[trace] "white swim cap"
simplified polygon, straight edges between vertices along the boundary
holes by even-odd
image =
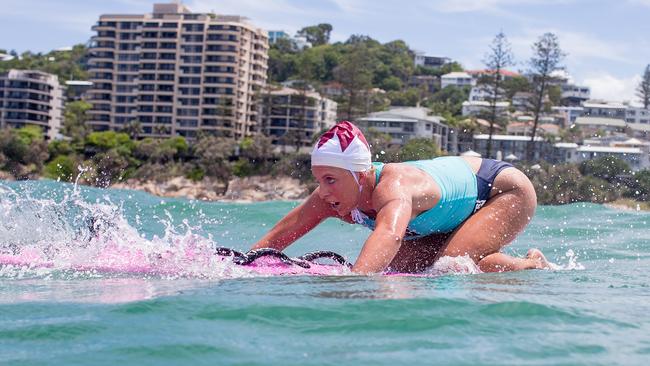
[[[330,166],[345,169],[354,172],[359,172],[368,170],[371,166],[371,155],[369,146],[361,130],[349,121],[341,121],[321,136],[315,146],[311,154],[311,166]]]

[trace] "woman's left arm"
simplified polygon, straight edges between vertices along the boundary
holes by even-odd
[[[376,225],[374,230],[366,241],[352,269],[354,273],[367,274],[381,272],[387,268],[398,252],[400,247],[412,214],[412,200],[410,195],[404,194],[393,195],[389,189],[386,195],[378,197],[378,206],[380,207],[376,219]]]

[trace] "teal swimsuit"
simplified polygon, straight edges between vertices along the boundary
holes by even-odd
[[[441,195],[440,199],[436,206],[427,211],[421,213],[409,222],[405,240],[410,240],[436,233],[447,233],[452,231],[456,228],[472,214],[477,206],[478,189],[476,176],[465,160],[459,157],[442,157],[430,160],[412,161],[404,163],[417,167],[430,175],[440,187]],[[371,229],[375,228],[375,220],[370,218],[359,210],[354,210],[352,216],[354,221]],[[376,182],[378,184],[384,163],[373,163],[376,169]]]

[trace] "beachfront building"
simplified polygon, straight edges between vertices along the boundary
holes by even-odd
[[[450,72],[452,73],[445,74],[441,76],[441,88],[443,89],[448,86],[452,86],[461,87],[470,86],[470,87],[475,85],[475,81],[471,75],[465,72]]]
[[[41,127],[47,138],[52,139],[58,135],[62,121],[63,97],[63,90],[56,75],[34,70],[16,70],[12,69],[0,75],[0,129],[9,127],[18,128],[28,125],[35,125]]]
[[[414,62],[415,66],[421,66],[433,68],[439,68],[451,62],[451,59],[446,57],[428,56],[424,53],[420,51],[414,51]]]
[[[626,112],[627,106],[621,103],[598,101],[590,101],[583,103],[584,114],[582,115],[589,117],[614,118],[624,120],[626,117]]]
[[[491,103],[487,101],[466,101],[462,103],[462,116],[478,116],[483,115],[483,116],[491,114]],[[510,103],[506,101],[500,101],[496,103],[496,111],[497,115],[501,115],[508,111]]]
[[[533,128],[533,122],[512,122],[507,125],[506,129],[507,135],[526,136],[530,136]],[[537,127],[536,133],[540,135],[558,135],[560,127],[558,125],[551,123],[543,123],[542,124],[540,120]]]
[[[65,98],[66,102],[78,101],[83,99],[83,96],[92,88],[93,84],[92,82],[84,80],[69,80],[65,82]]]
[[[394,107],[387,111],[375,112],[356,120],[359,127],[365,132],[372,130],[390,135],[392,144],[398,145],[402,145],[411,139],[418,138],[424,138],[431,139],[443,150],[448,150],[449,136],[450,131],[443,118],[439,116],[431,116],[429,108],[417,107]]]
[[[585,116],[576,118],[575,125],[580,127],[584,131],[586,135],[592,135],[597,134],[600,132],[604,132],[608,134],[616,133],[620,132],[624,132],[626,127],[626,123],[623,119],[604,117],[598,117]]]
[[[641,107],[627,106],[626,112],[625,121],[629,123],[646,124],[650,124],[650,109],[646,109]]]
[[[494,96],[494,88],[490,85],[477,85],[472,87],[470,91],[469,97],[469,101],[490,101]],[[506,97],[505,92],[506,91],[499,87],[499,96],[501,101],[505,101]]]
[[[180,3],[155,4],[151,14],[102,15],[93,27],[96,34],[92,38],[89,59],[89,75],[93,86],[87,94],[87,99],[93,106],[88,124],[95,130],[121,130],[130,122],[139,121],[143,131],[142,136],[165,137],[177,135],[193,138],[200,131],[216,135],[238,139],[256,133],[258,120],[255,97],[267,83],[268,37],[266,32],[249,23],[245,17],[192,12]]]
[[[611,156],[623,160],[629,164],[632,170],[636,171],[650,168],[650,155],[640,147],[626,147],[604,146],[591,146],[583,145],[578,147],[568,156],[570,156],[566,162],[573,163],[580,163],[584,161],[591,160],[606,156]]]
[[[491,155],[487,157],[487,144],[489,135],[485,134],[473,135],[474,141],[474,146],[473,150],[484,158],[501,159],[505,159],[505,157],[511,157],[507,160],[525,160],[528,146],[531,142],[531,136],[525,136],[503,135],[492,134],[492,142]],[[542,137],[536,136],[533,145],[533,161],[545,160],[549,160],[553,153],[553,146]]]
[[[268,31],[268,42],[270,45],[274,44],[280,39],[291,39],[290,35],[285,32],[281,30],[272,30]]]
[[[591,95],[590,92],[590,88],[586,86],[580,86],[568,83],[561,85],[561,102],[563,106],[577,107],[581,106],[585,102],[589,100]]]
[[[553,106],[552,109],[553,113],[559,117],[560,122],[560,126],[565,128],[575,124],[576,119],[584,115],[584,108],[580,106],[581,107],[561,106]]]
[[[326,98],[315,92],[307,90],[299,90],[286,87],[278,89],[268,89],[263,92],[261,107],[261,131],[271,137],[274,145],[293,147],[312,147],[314,137],[324,130],[328,129],[336,124],[337,108],[337,103],[330,99]]]

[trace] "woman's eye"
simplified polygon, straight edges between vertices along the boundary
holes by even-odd
[[[327,178],[326,181],[329,184],[333,184],[335,183],[335,179],[331,178]]]

